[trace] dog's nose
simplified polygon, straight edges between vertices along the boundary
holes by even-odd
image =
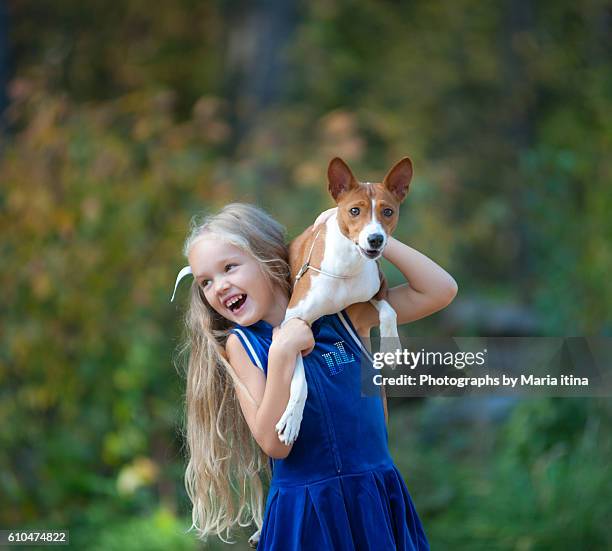
[[[369,235],[367,239],[368,243],[372,248],[377,249],[382,245],[384,240],[384,236],[382,234],[378,233],[377,234],[373,234]]]

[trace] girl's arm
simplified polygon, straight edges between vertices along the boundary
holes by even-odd
[[[238,377],[256,403],[251,402],[244,389],[237,385],[234,386],[244,417],[255,440],[266,455],[275,459],[285,458],[291,450],[291,446],[286,446],[279,440],[274,427],[275,423],[279,420],[288,402],[288,390],[286,400],[281,399],[285,393],[285,387],[288,389],[292,377],[288,369],[283,369],[283,365],[289,365],[291,360],[274,355],[270,349],[267,376],[256,366],[251,361],[239,340],[235,335],[229,335],[226,347],[228,359]],[[276,422],[273,418],[277,414]]]
[[[266,455],[275,459],[285,458],[290,453],[293,444],[285,445],[279,440],[275,426],[284,412],[289,401],[290,387],[297,356],[302,351],[307,354],[315,344],[310,327],[301,320],[295,319],[288,322],[281,330],[275,331],[268,355],[267,376],[253,364],[236,335],[229,335],[226,345],[228,359],[234,370],[256,403],[255,405],[240,386],[234,385],[246,421],[256,441]]]
[[[397,313],[397,321],[398,325],[418,320],[444,308],[453,300],[457,293],[458,287],[454,279],[442,268],[425,255],[392,237],[390,237],[382,255],[398,268],[407,280],[407,283],[389,289],[387,300]],[[347,310],[354,324],[363,332],[368,332],[371,327],[379,324],[378,311],[369,302],[352,305]]]
[[[390,289],[387,300],[396,311],[398,325],[410,322],[427,316],[446,307],[456,296],[458,289],[457,283],[451,275],[425,255],[392,237],[390,237],[382,255],[400,270],[408,282]]]

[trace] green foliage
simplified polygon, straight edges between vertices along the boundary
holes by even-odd
[[[93,539],[87,547],[93,551],[165,551],[169,549],[180,551],[189,551],[196,548],[195,542],[192,536],[187,534],[182,524],[170,513],[160,509],[150,517],[130,519],[125,522],[114,524],[112,528],[100,533],[99,538]]]
[[[477,424],[456,429],[443,440],[437,440],[428,445],[419,444],[417,438],[420,418],[407,420],[415,414],[402,411],[394,412],[391,430],[406,435],[393,443],[395,455],[403,458],[402,465],[410,491],[417,503],[433,549],[482,550],[610,549],[612,539],[608,527],[612,518],[612,484],[607,473],[612,446],[609,424],[612,416],[609,401],[574,399],[529,399],[521,402],[503,426]],[[415,429],[411,436],[399,428],[408,422]]]

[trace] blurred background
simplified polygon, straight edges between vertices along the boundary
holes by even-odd
[[[409,1],[365,0],[174,1],[170,2],[121,1],[15,0],[0,3],[0,248],[4,297],[0,304],[0,528],[68,528],[75,548],[100,550],[245,549],[249,529],[237,534],[238,545],[201,544],[189,533],[190,509],[183,486],[185,454],[183,437],[184,373],[175,360],[188,284],[180,286],[175,303],[169,301],[176,274],[187,263],[180,253],[192,215],[238,200],[258,203],[286,225],[292,238],[332,203],[326,192],[326,165],[334,155],[345,158],[361,181],[379,181],[396,160],[409,154],[416,171],[396,235],[443,266],[459,282],[459,296],[445,311],[404,327],[406,335],[612,336],[612,190],[612,5],[606,0]],[[609,399],[394,399],[390,400],[390,443],[434,550],[612,549],[612,409]],[[401,279],[386,265],[392,285]]]

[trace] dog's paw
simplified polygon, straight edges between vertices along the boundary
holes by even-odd
[[[261,530],[257,530],[256,532],[249,537],[248,542],[249,546],[254,549],[257,547],[259,539],[261,534]]]
[[[302,414],[301,410],[295,412],[293,416],[288,420],[287,425],[285,429],[286,436],[286,440],[285,444],[289,445],[296,441],[300,429],[302,418]]]
[[[280,441],[287,445],[292,444],[298,436],[301,423],[303,411],[303,404],[298,403],[288,404],[288,405],[280,420],[275,426]]]
[[[301,415],[293,408],[286,410],[281,419],[277,424],[276,427],[279,439],[283,444],[288,445],[292,444],[295,440],[297,436],[301,422]]]
[[[275,426],[277,432],[282,442],[283,440],[282,436],[286,428],[288,419],[292,416],[294,408],[294,404],[290,401],[287,406],[280,419]]]

